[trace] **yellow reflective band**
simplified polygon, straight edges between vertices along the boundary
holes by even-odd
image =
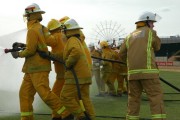
[[[83,100],[79,100],[80,105],[82,110],[85,111],[84,105],[82,101]]]
[[[46,37],[50,36],[50,34],[51,33],[47,32],[45,33],[44,34],[45,38]]]
[[[126,118],[127,116],[127,120],[139,120],[139,116],[135,116],[127,115]]]
[[[130,70],[129,69],[128,74],[132,74],[143,73],[159,73],[159,70],[157,69],[139,69],[137,70]]]
[[[126,45],[127,50],[129,47],[128,41],[129,41],[130,36],[131,35],[127,36]],[[128,63],[128,57],[126,61],[128,67],[129,64]]]
[[[60,114],[64,112],[66,108],[63,106],[59,111],[58,109],[57,113]]]
[[[121,73],[118,75],[127,75],[127,73]]]
[[[30,67],[28,69],[29,72],[40,71],[44,70],[48,71],[52,68],[51,67],[50,65],[44,65],[40,66]]]
[[[166,114],[154,114],[156,115],[152,115],[152,119],[153,119],[166,118]]]
[[[147,68],[150,69],[151,69],[151,54],[152,40],[152,31],[150,29],[148,37],[147,51]]]
[[[129,44],[128,43],[130,36],[131,35],[127,36],[126,40],[126,44],[127,50],[129,48]]]
[[[45,48],[47,48],[47,45],[43,43],[39,44],[38,45],[39,49],[42,50]]]
[[[21,116],[32,116],[33,114],[33,112],[21,112]]]

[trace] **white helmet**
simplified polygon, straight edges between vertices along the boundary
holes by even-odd
[[[107,42],[109,46],[113,44],[113,41],[112,40],[108,40]]]
[[[44,12],[46,11],[42,11],[39,6],[40,5],[38,5],[35,3],[34,3],[30,5],[25,8],[25,12],[23,16],[26,17],[27,17],[28,13],[29,14],[40,12],[42,14],[46,13]]]
[[[90,42],[92,43],[89,43],[88,47],[94,47],[95,46],[94,43]]]
[[[117,42],[116,40],[116,46],[119,47],[122,43],[123,41],[122,40],[118,40]]]
[[[79,26],[77,22],[73,19],[71,19],[67,20],[64,24],[65,26],[65,30],[70,30],[79,29],[83,29],[83,28]]]
[[[160,16],[155,13],[149,12],[143,12],[145,13],[141,14],[137,21],[136,20],[135,24],[142,21],[151,21],[156,22],[160,20],[162,18]]]

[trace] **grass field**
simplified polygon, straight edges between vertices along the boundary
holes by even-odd
[[[128,95],[124,95],[121,97],[108,97],[110,96],[102,97],[95,97],[96,93],[97,95],[97,90],[95,82],[94,82],[91,87],[91,96],[93,103],[94,104],[97,116],[97,120],[123,120],[126,114],[127,96]],[[3,100],[3,96],[0,100],[0,120],[20,120],[18,101],[18,94],[16,93],[10,93],[6,91],[0,91],[1,96],[6,93],[6,96]],[[180,120],[180,94],[175,90],[162,82],[162,86],[164,91],[164,99],[167,116],[168,120]],[[36,96],[35,103],[34,102],[35,110],[35,120],[51,120],[51,116],[49,115],[51,112],[49,108]],[[180,84],[180,72],[160,71],[160,76],[172,84],[179,88]],[[143,95],[142,98],[141,108],[140,115],[142,120],[148,120],[151,118],[148,101],[145,95]],[[9,101],[8,103],[3,101],[6,101],[7,98]],[[14,100],[10,98],[15,98]],[[10,96],[12,97],[7,97]]]

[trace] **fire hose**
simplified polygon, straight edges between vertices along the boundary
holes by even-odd
[[[126,65],[126,63],[120,61],[108,59],[98,58],[100,57],[91,56],[92,58],[101,60],[106,61],[113,62]],[[168,82],[161,77],[158,78],[164,83],[171,87],[177,91],[180,92],[180,89],[177,87]]]
[[[91,56],[92,58],[101,60],[106,61],[113,62],[126,65],[126,63],[120,61],[108,59],[98,58],[100,57]],[[13,47],[13,49],[5,49],[4,51],[5,53],[18,51],[23,50],[26,48],[24,47]],[[166,81],[166,80],[161,77],[159,77],[161,81],[174,89],[179,92],[180,92],[180,89],[177,87]],[[60,63],[65,65],[66,64],[61,61],[51,57],[50,59],[54,61],[58,61]],[[74,69],[72,69],[71,71],[73,74],[75,78],[76,75]]]

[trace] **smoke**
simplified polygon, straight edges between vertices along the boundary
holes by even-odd
[[[24,58],[20,58],[14,59],[11,55],[11,53],[7,53],[7,54],[4,53],[4,49],[7,48],[9,49],[12,48],[12,44],[15,42],[20,42],[25,43],[26,41],[26,29],[24,29],[7,35],[1,36],[0,37],[0,80],[0,112],[17,113],[19,113],[19,90],[23,77],[24,73],[21,72],[24,61]],[[37,94],[36,94],[34,103],[33,103],[35,111],[42,112],[49,112],[50,110],[44,103]],[[55,78],[54,72],[51,72],[50,77],[50,86],[52,86],[53,85],[53,81]],[[39,105],[43,106],[45,107],[40,107]]]
[[[10,53],[5,54],[4,52],[3,54],[4,48],[12,48],[12,44],[15,42],[25,42],[25,36],[26,30],[24,29],[19,31],[3,36],[0,37],[0,48],[1,46],[0,55],[0,67],[1,65],[0,74],[1,72],[0,79],[0,89],[4,90],[13,91],[17,90],[19,89],[19,85],[21,81],[23,75],[21,71],[21,68],[23,64],[24,59],[14,59],[11,55]]]

